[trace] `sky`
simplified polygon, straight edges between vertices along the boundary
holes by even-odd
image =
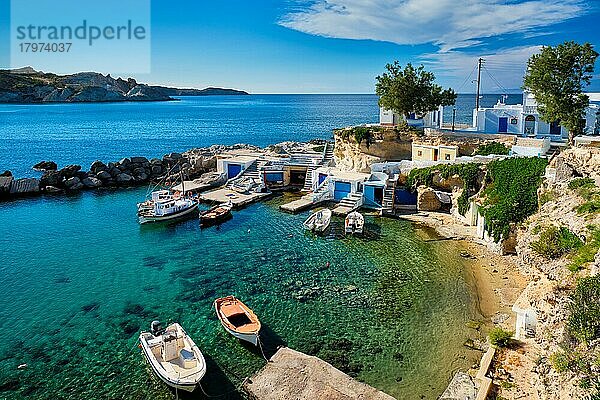
[[[519,91],[527,59],[543,45],[555,45],[567,40],[591,43],[600,49],[600,31],[597,27],[600,16],[600,0],[340,0],[213,0],[151,0],[151,53],[150,72],[135,74],[137,80],[146,83],[199,88],[211,86],[236,88],[255,93],[374,93],[375,77],[384,71],[386,63],[397,60],[401,63],[423,64],[437,75],[437,82],[460,93],[474,93],[477,57],[486,59],[482,76],[482,91],[489,94]],[[10,0],[0,0],[0,68],[10,67]],[[592,84],[587,90],[600,92],[600,62]],[[59,9],[61,0],[54,0],[53,4]]]

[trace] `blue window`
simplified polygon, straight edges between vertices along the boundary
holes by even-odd
[[[267,182],[283,182],[283,172],[277,172],[275,173],[267,173],[265,174],[265,178]]]

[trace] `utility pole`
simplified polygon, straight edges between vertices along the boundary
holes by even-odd
[[[455,120],[456,112],[456,108],[454,105],[452,112],[452,132],[456,131],[455,130]]]
[[[479,110],[480,85],[481,81],[481,69],[484,62],[484,58],[479,58],[478,61],[478,71],[477,84],[476,103],[476,110]]]

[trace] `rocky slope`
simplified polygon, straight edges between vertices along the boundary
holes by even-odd
[[[109,102],[132,101],[166,101],[173,100],[172,96],[236,95],[246,95],[246,92],[230,89],[212,88],[200,89],[181,89],[158,86],[152,86],[139,83],[133,78],[124,79],[93,72],[84,72],[65,76],[35,71],[30,67],[17,70],[0,70],[0,103],[38,103],[61,102]]]
[[[530,217],[518,232],[517,255],[519,268],[529,279],[530,283],[517,301],[519,307],[533,309],[538,319],[534,336],[521,341],[518,347],[500,353],[496,367],[496,382],[500,388],[499,396],[506,399],[542,399],[546,400],[595,399],[593,385],[589,386],[589,381],[600,375],[600,339],[585,344],[576,340],[565,326],[570,314],[571,295],[581,278],[596,275],[600,269],[600,253],[595,246],[590,247],[596,255],[587,256],[587,262],[576,272],[572,265],[578,253],[573,251],[558,257],[549,258],[539,254],[532,246],[549,227],[564,227],[581,239],[583,243],[591,243],[594,227],[600,227],[600,212],[578,212],[577,208],[591,199],[589,192],[568,186],[570,181],[579,177],[593,178],[596,184],[590,184],[591,191],[597,190],[600,183],[600,149],[586,148],[573,148],[565,151],[551,163],[544,185],[540,190],[541,205],[539,212]]]

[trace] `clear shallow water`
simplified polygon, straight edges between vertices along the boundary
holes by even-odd
[[[376,95],[253,95],[249,96],[224,96],[184,97],[174,102],[138,103],[20,105],[0,104],[0,170],[10,169],[18,177],[36,175],[30,167],[41,160],[53,160],[61,166],[75,163],[87,168],[96,159],[108,162],[131,156],[161,157],[165,153],[218,144],[248,143],[263,146],[288,140],[305,141],[316,138],[330,139],[334,128],[358,124],[379,122],[379,113]],[[475,100],[475,95],[459,95],[456,106],[456,123],[470,123]],[[486,95],[481,100],[482,106],[492,106],[497,100],[499,95]],[[446,107],[444,119],[450,124],[452,116],[452,107]],[[520,96],[511,95],[507,102],[520,102]]]
[[[265,346],[270,354],[278,344],[287,343],[290,347],[321,357],[366,382],[400,399],[438,398],[456,368],[468,368],[480,354],[465,349],[461,344],[475,333],[464,326],[467,321],[481,318],[464,263],[453,241],[430,241],[430,234],[406,222],[367,217],[367,238],[343,238],[340,234],[342,220],[334,220],[332,232],[323,238],[304,233],[300,225],[307,213],[292,215],[280,212],[277,206],[288,199],[279,197],[236,212],[233,219],[218,227],[200,230],[196,219],[175,225],[140,227],[135,220],[135,202],[145,195],[143,189],[114,192],[85,193],[74,197],[47,197],[0,203],[0,278],[4,285],[0,295],[0,328],[6,340],[0,342],[0,397],[10,399],[99,398],[172,398],[172,394],[150,374],[135,343],[138,331],[155,319],[180,321],[209,358],[209,373],[204,380],[205,391],[213,395],[225,393],[264,364],[262,357],[223,332],[210,308],[213,298],[234,293],[253,307],[265,325]],[[18,372],[17,365],[27,363],[29,367]]]

